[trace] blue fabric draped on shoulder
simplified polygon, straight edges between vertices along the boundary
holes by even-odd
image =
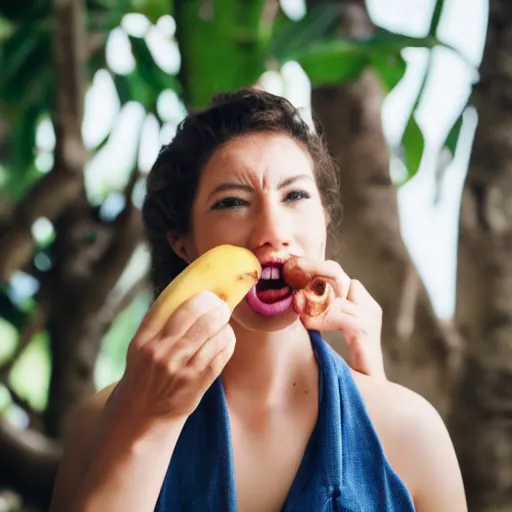
[[[320,369],[319,394],[320,405],[318,419],[282,512],[414,512],[413,501],[403,482],[390,465],[386,458],[362,398],[346,363],[323,339],[318,332],[312,331],[311,338]],[[237,512],[235,477],[228,409],[221,378],[215,381],[185,425],[169,465],[155,511],[160,512]]]

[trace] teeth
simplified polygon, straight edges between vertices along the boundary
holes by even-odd
[[[280,271],[278,268],[272,267],[266,267],[262,270],[261,279],[268,280],[278,280],[280,277]]]

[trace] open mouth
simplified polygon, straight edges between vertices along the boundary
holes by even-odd
[[[286,283],[283,277],[283,264],[272,264],[264,266],[261,277],[256,286],[252,289],[247,298],[250,307],[258,313],[267,316],[275,316],[285,311],[291,307],[293,291]]]
[[[256,286],[256,294],[259,300],[268,304],[281,300],[291,293],[291,290],[284,280],[282,269],[282,264],[278,265],[267,266],[263,268],[261,277]]]
[[[265,266],[261,273],[261,277],[256,286],[256,294],[257,298],[266,304],[271,304],[285,298],[286,296],[291,294],[291,289],[286,283],[283,277],[283,264]]]

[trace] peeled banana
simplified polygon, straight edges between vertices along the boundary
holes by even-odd
[[[258,281],[261,275],[262,268],[260,262],[252,252],[244,248],[226,244],[212,248],[188,265],[161,293],[154,302],[146,316],[146,320],[159,329],[165,324],[174,311],[186,301],[202,291],[210,291],[226,302],[232,311],[242,300],[249,291]]]

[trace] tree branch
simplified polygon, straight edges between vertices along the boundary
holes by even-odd
[[[31,233],[31,227],[38,218],[45,217],[52,221],[56,219],[64,209],[73,203],[82,188],[81,180],[55,169],[38,182],[28,193],[15,209],[12,222],[0,240],[0,283],[7,283],[15,271],[25,266],[33,255],[35,248],[35,243]]]
[[[135,187],[137,183],[141,176],[140,170],[136,166],[130,174],[129,178],[124,191],[124,195],[126,202],[126,208],[130,208],[133,206],[132,197]]]
[[[43,424],[43,418],[42,414],[34,409],[33,408],[28,401],[21,397],[7,382],[3,381],[2,383],[6,388],[10,395],[13,402],[19,407],[28,415],[30,424],[32,428],[40,429]]]
[[[105,335],[112,324],[119,314],[125,310],[135,298],[137,294],[149,286],[149,269],[144,274],[131,285],[128,289],[121,293],[114,290],[104,306],[97,316],[97,321],[96,328],[98,333],[98,337],[101,338]]]
[[[35,334],[44,329],[46,318],[46,314],[43,307],[39,306],[32,314],[27,324],[20,334],[19,334],[17,346],[12,356],[4,363],[0,367],[0,380],[5,380],[13,367]]]
[[[81,174],[87,158],[81,134],[83,114],[83,105],[85,81],[85,64],[87,56],[87,36],[85,18],[85,5],[84,0],[53,0],[54,11],[54,42],[53,46],[54,66],[54,71],[57,78],[56,95],[56,108],[54,119],[57,141],[60,146],[59,156],[66,167],[67,171]]]

